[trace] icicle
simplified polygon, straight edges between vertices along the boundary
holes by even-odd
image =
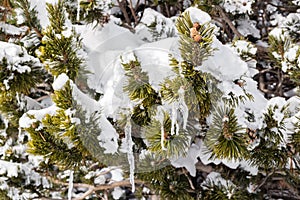
[[[78,23],[80,19],[80,1],[82,0],[77,0],[77,14],[76,19]]]
[[[21,103],[19,96],[19,95],[18,91],[16,94],[16,99],[19,106]]]
[[[70,172],[69,181],[68,196],[68,200],[71,200],[72,198],[73,183],[73,173],[75,173],[71,170]]]
[[[16,96],[17,103],[21,110],[23,110],[25,107],[26,106],[24,102],[21,101],[20,96],[22,99],[22,97],[17,91]]]
[[[133,147],[133,143],[131,135],[131,124],[130,119],[128,119],[125,128],[125,140],[127,144],[127,158],[129,163],[130,169],[130,182],[132,186],[132,192],[136,191],[135,190],[134,175],[135,165],[133,151],[132,152]]]
[[[164,125],[164,114],[163,109],[160,105],[158,108],[157,116],[156,118],[160,121],[161,127],[161,146],[162,150],[166,150],[165,146],[164,145],[165,136]]]
[[[184,97],[185,91],[183,87],[182,87],[178,90],[179,98],[179,107],[182,114],[183,120],[183,129],[186,129],[188,117],[189,112],[188,107],[185,102]]]
[[[173,102],[175,103],[172,103],[172,107],[171,118],[171,135],[174,135],[175,133],[174,126],[175,128],[175,123],[177,123],[177,103]]]
[[[175,128],[176,126],[175,134],[178,135],[179,135],[179,125],[176,121]]]

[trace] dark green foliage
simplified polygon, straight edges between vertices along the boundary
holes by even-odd
[[[80,23],[84,22],[88,24],[90,24],[96,22],[95,26],[100,25],[101,26],[109,21],[109,14],[105,12],[105,9],[108,9],[112,7],[112,5],[105,1],[93,0],[85,1],[87,0],[81,1],[80,2],[79,22],[78,20],[77,22],[77,1],[75,0],[70,0],[65,3],[65,5],[66,9],[69,15],[69,19],[74,23]]]
[[[194,3],[193,4],[199,8],[200,9],[208,13],[212,13],[214,11],[214,7],[217,5],[219,5],[225,1],[223,0],[196,0],[192,2]]]
[[[128,93],[129,98],[133,101],[137,102],[142,100],[142,102],[135,106],[132,114],[131,118],[137,125],[143,126],[147,124],[151,121],[151,117],[155,114],[155,110],[157,105],[161,104],[161,100],[158,94],[152,87],[149,82],[149,78],[146,72],[142,71],[141,65],[135,56],[135,60],[132,60],[127,63],[121,63],[125,71],[125,75],[128,77],[127,82],[123,87],[124,92]]]
[[[299,64],[297,63],[300,56],[300,49],[298,48],[295,56],[294,60],[289,60],[286,53],[292,48],[298,47],[299,45],[295,42],[298,39],[294,40],[288,36],[288,32],[284,30],[282,30],[281,35],[278,37],[273,35],[269,35],[268,39],[269,45],[269,56],[275,64],[275,68],[276,67],[287,73],[289,76],[288,78],[293,81],[296,87],[300,85],[300,71]],[[283,81],[283,77],[279,77],[281,81]],[[287,69],[284,69],[284,65],[285,67]]]
[[[47,10],[49,14],[49,16],[48,17],[50,22],[50,26],[54,32],[54,33],[59,34],[63,31],[64,31],[65,27],[64,26],[66,18],[64,8],[64,2],[63,0],[59,0],[57,4],[53,4],[47,3]],[[50,32],[52,32],[51,30]]]
[[[35,87],[37,84],[42,82],[45,73],[42,69],[40,63],[35,60],[29,60],[25,51],[23,53],[18,55],[20,58],[18,62],[13,63],[9,63],[5,56],[0,63],[0,109],[1,115],[9,121],[10,125],[14,127],[18,127],[18,120],[22,115],[26,108],[24,100],[24,94],[28,94],[31,92],[31,88]]]
[[[3,200],[10,200],[10,199],[7,195],[7,191],[3,190],[0,190],[0,198]]]
[[[300,69],[295,67],[294,71],[293,69],[291,73],[290,72],[290,77],[293,82],[294,80],[294,82],[299,88],[300,84]]]
[[[167,166],[160,169],[146,173],[138,173],[137,176],[142,180],[146,180],[144,181],[150,182],[150,187],[158,194],[160,194],[160,197],[164,200],[189,200],[193,199],[192,195],[189,193],[190,187],[189,183],[186,177],[181,171],[180,169],[178,170],[171,166]]]
[[[8,79],[9,91],[14,94],[17,93],[21,93],[28,94],[30,93],[30,89],[36,85],[38,83],[42,82],[43,77],[43,73],[44,73],[39,63],[38,63],[34,61],[21,61],[15,65],[11,66],[11,63],[7,63],[7,59],[4,57],[0,63],[0,87],[5,90],[4,81]],[[24,73],[22,67],[27,68]],[[19,55],[21,58],[25,55]],[[22,72],[18,71],[22,69]],[[12,68],[16,68],[17,69],[12,69]]]
[[[154,92],[154,90],[149,83],[149,78],[146,72],[143,72],[141,66],[140,62],[138,61],[136,57],[135,56],[135,60],[128,61],[130,62],[128,63],[122,63],[122,65],[125,71],[125,75],[129,78],[127,81],[128,83],[123,87],[124,91],[128,93],[130,99],[134,101],[147,98]]]
[[[55,34],[50,27],[45,34],[47,38],[45,42],[43,42],[44,46],[40,49],[42,54],[39,58],[46,64],[46,68],[53,74],[51,75],[57,76],[62,73],[66,73],[72,81],[78,76],[79,71],[83,70],[83,59],[78,56],[77,52],[80,48],[80,40],[78,36],[75,36],[75,33],[68,37],[67,37],[62,34],[58,38]]]
[[[289,38],[285,36],[279,37],[277,37],[273,35],[269,35],[269,41],[268,41],[270,46],[269,47],[270,57],[277,61],[277,63],[280,67],[281,63],[280,62],[284,61],[284,53],[287,52],[290,47],[292,42]],[[275,58],[272,52],[276,52],[280,57],[281,58]],[[284,34],[284,31],[282,31],[282,34]]]
[[[28,143],[28,148],[29,146],[28,152],[37,155],[42,155],[49,159],[49,163],[55,163],[64,168],[66,167],[68,168],[79,167],[84,157],[78,149],[74,147],[69,148],[67,144],[59,137],[52,134],[48,129],[52,127],[44,127],[40,130],[36,130],[32,127],[25,129],[30,135],[31,139]]]
[[[195,70],[194,66],[189,63],[184,61],[180,63],[172,58],[171,63],[173,70],[178,76],[173,79],[169,77],[165,79],[164,83],[162,85],[161,90],[161,94],[164,100],[171,102],[178,101],[179,97],[179,90],[182,89],[184,90],[184,99],[189,109],[190,113],[201,120],[208,116],[210,112],[211,106],[211,95],[208,90],[208,84],[207,80],[209,75],[201,72],[202,71]]]
[[[243,199],[247,200],[253,199],[247,195],[242,191],[235,185],[230,182],[226,181],[226,185],[224,185],[219,181],[216,183],[213,182],[209,180],[202,186],[205,188],[201,194],[201,199],[206,200],[229,200],[227,199],[239,200]]]
[[[155,173],[160,170],[160,169],[171,165],[170,161],[162,155],[160,154],[153,153],[147,152],[147,154],[143,155],[143,157],[138,159],[138,160],[136,163],[137,174],[139,174],[141,173],[145,175],[148,174],[150,179],[150,173],[148,172],[152,172]]]
[[[72,93],[72,89],[70,83],[70,81],[67,81],[67,82],[62,89],[54,91],[54,95],[52,97],[53,102],[60,108],[63,109],[67,109],[72,107],[73,105]]]
[[[140,104],[139,104],[133,108],[133,113],[131,117],[132,120],[138,125],[143,126],[149,124],[151,120],[151,117],[155,115],[156,111],[156,106],[145,107],[142,105],[148,101],[146,100],[142,100],[144,101]]]
[[[29,4],[31,3],[27,0],[16,0],[14,3],[15,8],[18,8],[22,10],[22,14],[25,20],[24,21],[23,25],[27,26],[29,28],[26,32],[24,36],[22,35],[20,39],[15,42],[16,43],[20,45],[25,47],[30,55],[35,56],[36,56],[35,52],[39,47],[41,44],[42,36],[43,38],[42,32],[42,28],[40,22],[38,18],[38,11]],[[31,41],[27,43],[25,41]]]
[[[163,125],[164,133],[164,139],[163,143],[164,145],[162,147],[161,140],[162,136],[161,135],[161,124],[158,120],[152,119],[150,124],[149,126],[145,126],[145,136],[147,140],[149,143],[148,149],[154,153],[161,156],[170,158],[173,157],[177,157],[185,155],[187,149],[189,144],[190,138],[190,137],[186,131],[179,129],[181,130],[175,130],[175,132],[178,131],[178,135],[174,134],[175,135],[171,135],[171,121],[169,115],[165,113],[164,116],[164,121]]]
[[[81,40],[74,30],[67,30],[71,32],[69,36],[63,33],[63,31],[66,31],[65,20],[64,2],[59,0],[58,4],[53,5],[51,4],[47,4],[47,9],[49,13],[50,27],[49,25],[44,33],[45,39],[42,41],[43,45],[40,49],[40,54],[39,58],[42,60],[45,65],[46,69],[50,71],[53,76],[57,76],[62,73],[67,74],[70,79],[74,81],[78,77],[79,73],[84,73],[85,71],[83,64],[83,59],[78,54],[78,52],[81,48]]]
[[[254,97],[249,93],[248,93],[243,89],[245,93],[244,94],[244,95],[237,96],[233,93],[231,91],[228,95],[227,93],[227,97],[223,97],[222,99],[224,103],[225,102],[228,106],[229,105],[233,107],[237,107],[240,103],[245,103],[245,101],[249,100],[253,101],[254,99]]]
[[[146,26],[149,28],[149,32],[150,32],[152,36],[152,40],[151,42],[160,40],[164,38],[164,37],[168,38],[170,37],[174,37],[175,35],[175,31],[174,29],[167,26],[166,27],[166,22],[164,20],[159,23],[157,20],[157,18],[155,15],[154,21],[149,25]],[[159,30],[157,30],[157,28],[158,24],[161,27],[163,27]]]
[[[10,122],[12,126],[17,127],[18,127],[19,122],[18,121],[19,119],[22,115],[24,111],[20,106],[16,98],[16,94],[13,94],[9,92],[5,91],[1,91],[0,94],[0,111],[1,115],[5,118]]]
[[[299,121],[296,123],[294,123],[295,131],[290,137],[291,141],[292,141],[293,147],[294,147],[296,152],[300,152],[300,121],[300,117],[297,117],[297,118]]]
[[[238,160],[243,159],[247,157],[247,152],[245,137],[245,130],[238,124],[237,119],[234,113],[234,109],[230,109],[226,107],[224,108],[217,108],[215,113],[213,117],[213,122],[206,135],[205,141],[208,147],[212,152],[212,158],[226,159],[231,160],[231,159]]]
[[[26,20],[25,19],[24,25],[25,25],[33,29],[39,34],[41,33],[42,29],[40,23],[40,22],[37,16],[37,12],[35,8],[30,8],[30,2],[27,0],[16,0],[14,3],[16,7],[21,8],[23,12],[23,14]],[[41,37],[41,35],[38,36]]]
[[[260,167],[266,170],[280,168],[284,168],[287,162],[288,158],[288,153],[286,148],[281,145],[285,142],[283,139],[283,133],[282,133],[285,129],[284,120],[287,116],[286,107],[282,107],[279,111],[285,115],[281,121],[276,121],[274,118],[275,109],[279,109],[277,105],[276,106],[268,108],[267,113],[264,114],[264,122],[267,126],[262,129],[258,131],[257,136],[259,140],[259,145],[252,150],[250,159],[251,163]]]
[[[294,40],[297,42],[299,42],[300,35],[298,30],[300,30],[300,20],[295,18],[285,24],[288,26],[285,27],[287,30],[289,34],[293,39]]]
[[[189,183],[185,180],[181,180],[185,178],[186,177],[178,177],[173,175],[168,178],[163,180],[161,186],[160,192],[159,193],[161,198],[167,200],[191,200],[195,199],[187,192],[187,190],[189,187]]]
[[[176,27],[180,35],[180,45],[181,57],[185,61],[179,62],[174,58],[171,57],[170,62],[174,72],[178,75],[173,79],[168,78],[162,85],[161,93],[163,98],[170,100],[177,100],[179,88],[184,90],[184,99],[192,115],[195,116],[201,120],[204,120],[208,115],[210,113],[212,100],[210,96],[208,81],[211,76],[195,69],[195,66],[201,65],[204,60],[213,53],[214,49],[211,46],[213,35],[213,29],[207,24],[199,25],[199,33],[202,39],[198,42],[195,42],[190,35],[190,30],[193,26],[193,22],[191,20],[188,12],[186,12],[178,18],[176,22]]]
[[[56,114],[51,116],[48,113],[41,122],[36,122],[31,125],[33,126],[25,129],[30,134],[31,138],[28,144],[29,148],[28,152],[37,155],[41,155],[49,159],[49,163],[56,164],[62,168],[76,168],[81,166],[86,161],[91,160],[95,161],[96,158],[100,159],[99,155],[102,155],[105,149],[101,148],[97,138],[101,131],[97,125],[98,119],[96,114],[91,115],[87,120],[86,113],[81,107],[77,105],[75,114],[72,118],[80,120],[79,124],[73,122],[70,116],[63,110],[57,110]],[[38,127],[42,125],[43,129]]]
[[[99,134],[100,136],[101,130],[99,127],[99,118],[100,113],[92,113],[88,116],[87,113],[81,106],[78,105],[74,107],[76,107],[76,111],[73,117],[79,119],[80,123],[76,124],[75,127],[75,131],[68,135],[72,138],[70,139],[75,142],[76,146],[78,146],[79,147],[81,152],[86,153],[84,154],[89,155],[88,159],[96,159],[100,162],[104,163],[112,163],[114,162],[110,162],[115,158],[111,155],[105,157],[104,150],[105,149],[100,146],[100,142],[98,139]],[[108,162],[109,157],[112,159]]]

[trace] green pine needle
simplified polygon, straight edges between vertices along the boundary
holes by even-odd
[[[247,157],[248,152],[246,147],[246,143],[245,139],[244,130],[237,122],[237,118],[234,114],[234,110],[227,108],[217,108],[215,113],[213,117],[213,121],[211,126],[208,131],[205,140],[205,142],[212,154],[212,158],[241,160]]]
[[[209,25],[208,23],[204,24],[200,24],[199,35],[201,36],[201,40],[198,42],[196,42],[191,38],[190,33],[190,28],[194,27],[193,26],[193,23],[188,12],[184,12],[177,20],[176,23],[176,27],[180,35],[180,49],[182,58],[186,61],[191,63],[196,66],[197,66],[201,65],[204,60],[211,55],[215,49],[212,48],[211,45],[213,41],[213,34],[214,28]]]
[[[164,145],[165,149],[164,150],[161,144],[161,125],[159,121],[153,118],[149,126],[145,126],[145,133],[146,139],[149,143],[148,149],[152,152],[167,158],[174,158],[185,155],[187,151],[187,149],[189,145],[190,137],[187,132],[182,130],[177,130],[179,131],[178,135],[174,134],[175,135],[171,135],[171,121],[169,115],[165,113],[164,124],[164,132],[165,130],[164,139]]]

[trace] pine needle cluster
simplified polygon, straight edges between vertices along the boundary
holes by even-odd
[[[247,157],[247,148],[245,138],[246,131],[238,124],[237,119],[234,113],[234,109],[230,109],[225,107],[226,108],[217,108],[213,118],[212,124],[207,133],[205,140],[208,147],[212,152],[212,158],[215,159],[215,158],[233,160],[240,160]]]
[[[59,0],[58,4],[53,5],[51,4],[47,4],[47,10],[49,14],[49,18],[50,24],[44,32],[44,37],[42,41],[42,45],[40,48],[40,54],[39,58],[43,61],[46,67],[51,73],[53,76],[57,76],[62,73],[67,74],[70,79],[73,80],[79,75],[79,72],[84,72],[83,59],[79,52],[81,48],[81,43],[79,35],[76,34],[74,30],[68,30],[65,26],[66,14],[64,8],[64,1]]]

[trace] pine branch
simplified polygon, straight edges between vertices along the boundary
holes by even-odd
[[[180,45],[179,50],[180,48],[181,56],[184,61],[190,63],[195,66],[201,66],[203,61],[212,54],[215,49],[212,48],[211,45],[213,41],[213,34],[214,28],[209,25],[209,23],[201,24],[197,22],[192,23],[190,16],[188,12],[184,12],[181,16],[177,18],[176,27],[180,35],[180,39],[179,41]]]
[[[248,153],[246,146],[245,136],[244,129],[238,124],[237,119],[234,113],[234,109],[230,109],[225,107],[226,108],[217,108],[215,113],[213,117],[213,122],[211,126],[206,135],[205,142],[212,154],[210,158],[228,159],[239,160],[247,157]]]
[[[37,16],[37,11],[34,9],[30,9],[30,2],[27,0],[17,0],[17,5],[23,10],[26,20],[26,22],[29,26],[31,28],[35,31],[37,35],[40,40],[42,39],[43,35],[41,32],[41,28],[42,29]]]

